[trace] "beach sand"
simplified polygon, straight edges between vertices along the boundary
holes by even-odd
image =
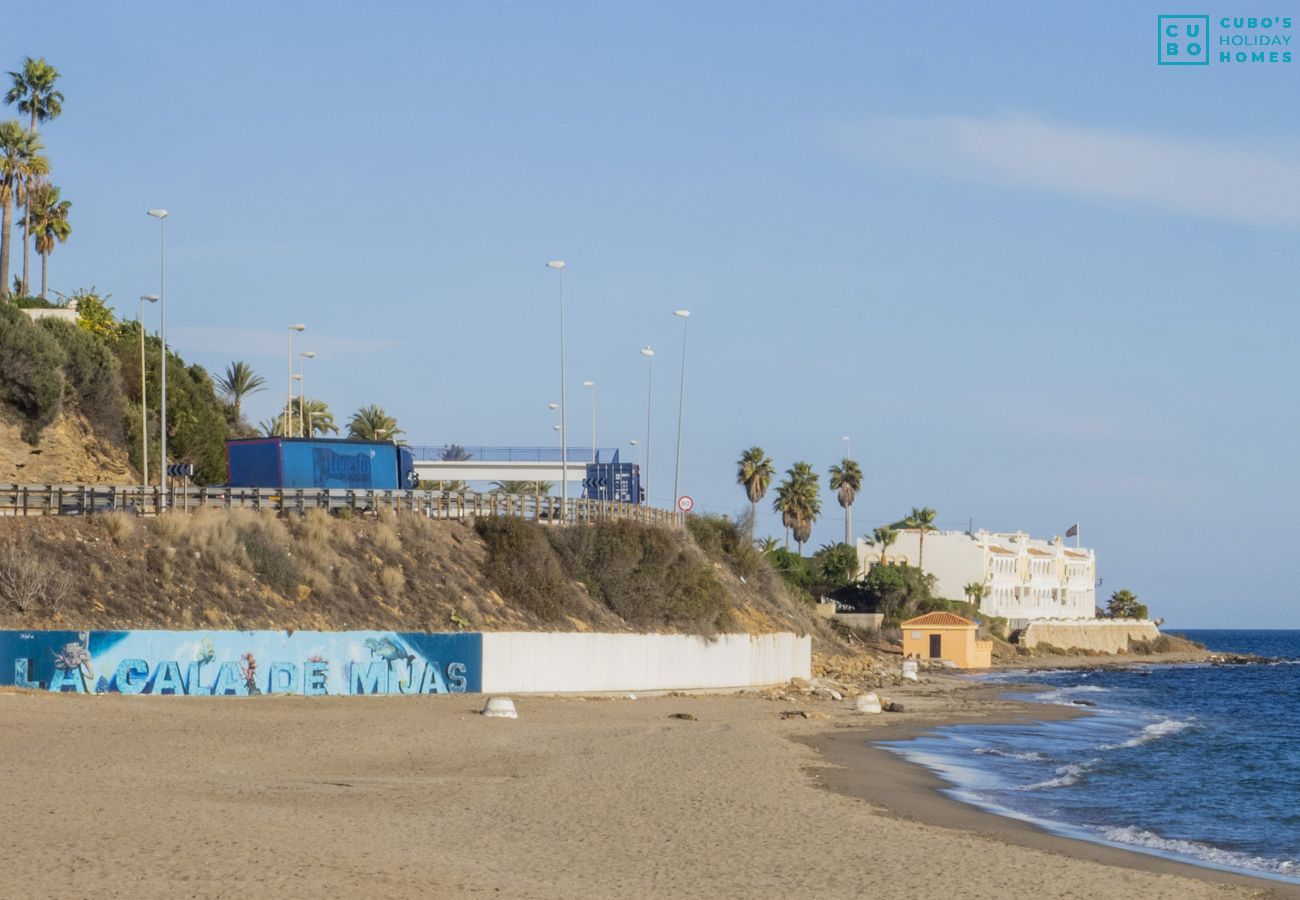
[[[1024,714],[1024,706],[942,676],[924,684],[882,692],[907,704],[908,713],[855,717],[848,702],[775,702],[756,695],[620,698],[517,697],[518,721],[479,717],[483,698],[465,695],[430,698],[168,698],[0,693],[0,808],[8,825],[0,874],[2,896],[198,896],[799,897],[953,898],[1104,897],[1167,898],[1297,896],[1290,886],[1234,876],[1054,837],[943,799],[928,774],[867,743],[964,717],[1003,722]],[[827,717],[782,720],[780,712],[798,708]],[[1034,708],[1035,717],[1061,712]]]

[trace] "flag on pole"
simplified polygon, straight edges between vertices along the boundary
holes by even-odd
[[[1065,533],[1065,537],[1077,537],[1079,532],[1079,527],[1078,523],[1074,523]]]

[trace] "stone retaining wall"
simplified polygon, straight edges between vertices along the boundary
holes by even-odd
[[[1108,653],[1128,652],[1129,640],[1152,641],[1160,636],[1157,626],[1149,620],[1117,620],[1089,619],[1085,620],[1051,620],[1031,622],[1021,633],[1019,640],[1021,645],[1031,648],[1041,644],[1047,644],[1067,650],[1084,650]]]

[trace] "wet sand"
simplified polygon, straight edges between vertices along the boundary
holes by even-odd
[[[957,678],[884,692],[908,705],[906,714],[853,716],[848,703],[770,701],[754,695],[597,699],[516,697],[519,720],[483,719],[480,697],[394,698],[168,698],[0,693],[0,809],[9,825],[0,874],[2,896],[279,896],[720,897],[1224,897],[1297,896],[1291,888],[1049,836],[944,799],[926,773],[868,744],[963,716],[1002,722],[1024,711],[988,690],[953,687]],[[799,708],[827,718],[782,720],[780,712]]]

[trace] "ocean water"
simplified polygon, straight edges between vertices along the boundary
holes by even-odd
[[[1206,631],[1180,632],[1214,650],[1255,653],[1286,660],[1277,666],[1142,665],[1118,670],[1006,672],[984,677],[994,681],[1043,683],[1051,688],[1026,696],[1041,703],[1076,705],[1090,714],[1072,720],[1015,725],[963,725],[940,729],[909,741],[882,743],[896,753],[929,767],[951,784],[950,796],[1007,815],[1031,821],[1052,832],[1219,868],[1300,884],[1300,631]]]

